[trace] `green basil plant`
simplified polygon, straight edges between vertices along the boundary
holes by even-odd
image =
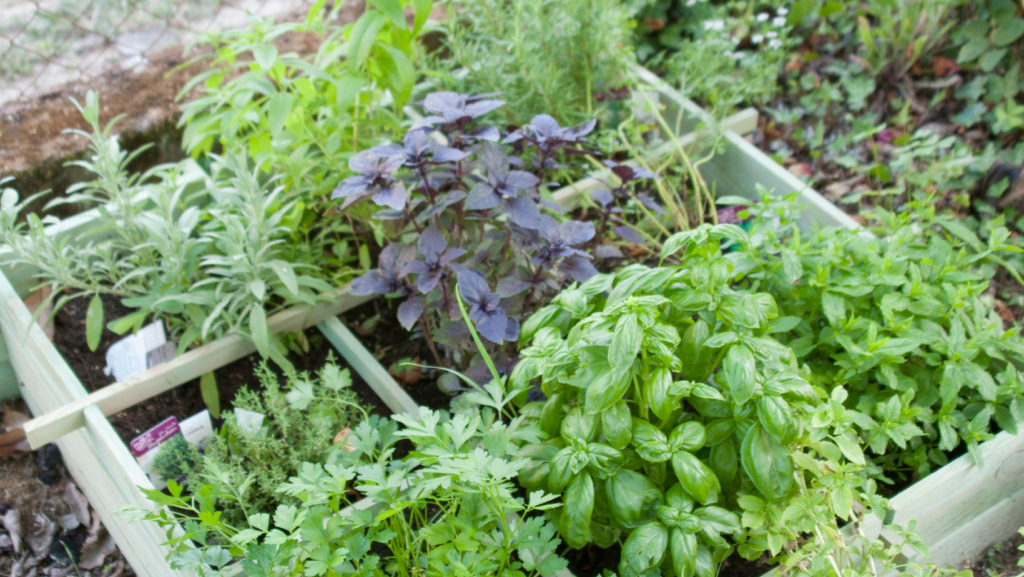
[[[782,540],[751,539],[741,526],[739,498],[746,496],[763,505],[783,504],[800,491],[793,456],[807,440],[811,415],[819,402],[819,394],[805,379],[792,352],[771,336],[792,326],[769,294],[731,288],[736,272],[719,243],[742,232],[736,225],[705,226],[669,237],[662,248],[662,266],[629,265],[614,275],[601,275],[563,293],[523,324],[521,360],[511,375],[512,388],[520,390],[536,379],[547,400],[524,406],[524,414],[533,416],[550,438],[519,453],[532,461],[519,475],[524,487],[562,495],[564,506],[557,514],[558,528],[567,544],[577,549],[593,542],[605,548],[624,538],[620,574],[629,577],[660,567],[664,575],[714,577],[717,567],[734,549],[726,537],[744,541],[743,555],[754,559],[765,549],[777,553]],[[835,444],[850,445],[848,436]]]

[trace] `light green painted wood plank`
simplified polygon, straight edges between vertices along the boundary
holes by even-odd
[[[351,366],[367,383],[394,413],[419,414],[419,407],[415,402],[398,384],[388,372],[337,317],[332,317],[316,325]],[[394,335],[399,338],[409,338],[404,336]]]

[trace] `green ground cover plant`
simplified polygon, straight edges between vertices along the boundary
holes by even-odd
[[[287,378],[284,385],[265,362],[256,371],[261,388],[242,388],[233,399],[233,407],[265,415],[264,424],[259,431],[250,431],[240,427],[233,413],[227,415],[217,434],[203,450],[201,457],[193,455],[186,472],[187,485],[194,488],[213,483],[241,487],[235,499],[215,500],[225,522],[236,525],[244,523],[247,515],[273,512],[279,502],[277,488],[297,474],[304,463],[326,463],[336,458],[335,452],[343,450],[347,440],[335,442],[340,432],[368,419],[368,414],[359,404],[358,397],[350,389],[352,382],[349,370],[339,368],[330,357],[327,364],[314,375],[303,373]]]

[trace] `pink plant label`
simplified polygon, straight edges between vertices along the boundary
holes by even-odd
[[[180,429],[177,417],[171,416],[131,441],[130,446],[133,453],[136,458],[140,457],[155,448],[168,439],[179,433]]]

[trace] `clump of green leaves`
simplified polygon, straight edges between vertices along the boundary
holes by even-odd
[[[179,433],[159,446],[158,452],[151,466],[152,472],[166,479],[180,480],[187,476],[198,466],[200,459],[198,452],[187,442],[183,435]]]
[[[247,484],[225,473],[222,482],[195,488],[193,496],[184,496],[181,487],[171,482],[169,494],[147,490],[147,496],[162,507],[156,511],[131,507],[120,512],[129,518],[153,520],[166,527],[182,522],[185,532],[172,538],[169,559],[173,568],[194,570],[201,577],[224,575],[230,563],[237,560],[247,575],[303,574],[309,577],[344,574],[380,577],[424,575],[552,576],[567,565],[555,552],[559,544],[555,528],[538,513],[559,507],[555,496],[534,490],[526,498],[516,496],[515,478],[527,460],[513,457],[525,445],[539,442],[543,433],[521,416],[505,421],[498,417],[515,411],[511,396],[503,395],[497,381],[487,386],[498,397],[480,396],[494,401],[492,408],[463,403],[454,414],[421,409],[420,415],[396,415],[394,422],[374,416],[358,425],[347,440],[355,451],[340,453],[336,462],[325,464],[303,463],[293,477],[276,487],[282,501],[271,514],[248,512],[247,523],[229,524],[214,505],[217,499],[233,499],[246,490]],[[408,458],[394,459],[395,443],[406,438],[414,447]],[[351,500],[358,493],[366,497],[354,506]]]
[[[330,359],[314,378],[307,373],[292,375],[282,387],[276,374],[263,362],[256,373],[263,390],[241,388],[233,400],[234,407],[266,415],[259,431],[250,431],[239,426],[234,414],[227,414],[218,433],[204,450],[202,459],[187,471],[188,484],[192,487],[200,487],[209,483],[239,483],[247,489],[240,492],[237,499],[219,500],[224,520],[233,524],[244,523],[247,515],[272,512],[280,501],[277,488],[298,472],[302,463],[326,463],[340,447],[333,440],[341,430],[367,418],[367,413],[358,403],[358,397],[350,389],[352,380],[348,369],[341,369]]]
[[[522,328],[523,357],[511,376],[516,389],[537,378],[548,401],[526,407],[551,438],[520,453],[532,461],[520,478],[524,486],[563,494],[564,506],[558,520],[560,532],[570,546],[579,548],[592,541],[605,548],[624,539],[620,574],[632,577],[660,567],[679,575],[709,576],[734,549],[724,536],[742,534],[739,499],[753,499],[769,510],[798,494],[793,453],[807,443],[811,415],[820,398],[801,373],[791,352],[770,336],[792,325],[768,293],[735,290],[730,285],[737,274],[720,247],[720,240],[743,233],[736,225],[705,226],[666,239],[660,256],[672,264],[652,268],[632,264],[614,275],[602,275],[563,293],[527,321]],[[744,555],[753,558],[788,541],[785,529],[778,542],[744,537]],[[836,444],[856,456],[846,436]]]
[[[233,333],[252,339],[261,354],[288,368],[283,342],[268,330],[267,315],[299,303],[311,304],[335,298],[334,286],[306,272],[316,268],[310,262],[314,253],[290,242],[293,224],[287,220],[298,204],[284,200],[276,179],[263,179],[242,155],[214,156],[208,173],[192,160],[157,166],[143,174],[129,175],[127,167],[136,154],[121,150],[113,130],[117,117],[103,128],[99,123],[99,98],[90,92],[81,111],[94,133],[74,132],[90,140],[91,158],[74,162],[95,175],[97,179],[70,187],[68,195],[49,204],[80,203],[96,206],[98,226],[72,235],[47,230],[47,225],[61,225],[60,219],[29,214],[24,222],[19,222],[19,214],[35,197],[19,202],[18,192],[7,187],[1,197],[0,240],[12,248],[12,261],[32,266],[40,283],[51,285],[55,312],[74,298],[91,298],[86,320],[88,346],[97,348],[106,319],[100,295],[116,296],[132,312],[105,325],[119,335],[139,328],[153,316],[164,320],[171,339],[178,341],[178,354],[191,347]],[[212,391],[204,388],[204,398],[216,417],[219,410],[214,381]]]
[[[439,62],[439,68],[452,71],[450,77],[441,81],[445,89],[468,94],[499,92],[508,105],[503,111],[509,123],[525,124],[541,109],[564,125],[580,123],[595,117],[606,121],[609,113],[600,110],[599,101],[619,98],[615,92],[626,85],[628,68],[632,55],[628,14],[620,2],[611,0],[452,0],[445,5],[450,17],[445,23],[447,56]]]
[[[877,210],[882,226],[878,238],[846,230],[824,229],[807,236],[794,225],[798,216],[791,199],[775,202],[764,192],[761,203],[747,210],[757,217],[738,239],[730,258],[748,289],[766,291],[774,296],[788,325],[776,335],[811,369],[812,383],[831,394],[831,402],[818,408],[813,421],[816,427],[841,425],[855,432],[871,452],[872,476],[927,474],[933,466],[947,463],[947,455],[963,442],[977,464],[982,460],[977,446],[999,429],[1016,433],[1024,415],[1024,385],[1015,365],[1024,359],[1024,343],[1015,329],[1007,330],[984,296],[995,268],[1005,265],[1002,257],[1022,250],[1008,243],[1009,231],[994,220],[986,244],[952,216],[935,215],[934,203],[911,204],[911,210],[900,213]]]

